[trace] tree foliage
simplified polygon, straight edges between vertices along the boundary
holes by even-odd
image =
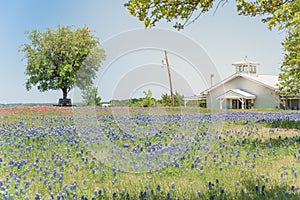
[[[130,105],[131,106],[148,107],[152,107],[156,105],[156,100],[152,97],[152,93],[151,90],[146,90],[148,91],[143,91],[143,92],[145,96],[144,98],[136,99],[132,99]]]
[[[101,105],[101,99],[99,95],[98,97],[98,89],[97,87],[89,86],[88,87],[84,87],[86,88],[82,91],[82,97],[84,101],[84,102],[86,105],[99,106]]]
[[[145,24],[146,27],[151,27],[157,25],[155,24],[164,18],[167,22],[175,21],[174,27],[178,29],[182,29],[185,25],[189,23],[189,21],[192,17],[194,12],[199,11],[199,14],[207,12],[213,5],[213,0],[197,0],[199,1],[193,0],[188,0],[184,1],[178,0],[171,1],[165,0],[148,0],[144,1],[134,0],[130,0],[124,4],[127,8],[130,14],[137,17],[141,21]]]
[[[184,104],[184,99],[183,101],[184,96],[180,94],[177,91],[174,95],[174,106],[183,106]],[[161,102],[163,106],[171,106],[172,104],[171,100],[171,96],[170,95],[166,93],[167,94],[163,94],[161,97]]]
[[[78,28],[74,30],[72,26],[58,26],[56,30],[50,29],[50,28],[43,32],[35,30],[28,32],[29,43],[24,44],[21,49],[25,54],[25,58],[27,64],[25,73],[28,77],[26,81],[26,89],[28,90],[37,85],[38,90],[42,92],[49,90],[62,90],[64,99],[66,99],[68,93],[73,87],[77,86],[82,89],[87,85],[91,85],[105,55],[103,49],[99,48],[99,42],[88,27]]]
[[[158,21],[165,20],[168,22],[174,22],[173,26],[177,29],[182,29],[196,20],[203,14],[213,9],[217,9],[228,2],[228,0],[175,0],[171,1],[167,0],[146,0],[142,1],[138,0],[130,0],[123,5],[128,9],[129,13],[137,18],[144,23],[146,27],[152,27],[156,25]],[[254,16],[258,15],[263,16],[262,21],[267,22],[270,28],[279,25],[279,28],[283,28],[292,25],[291,23],[296,13],[299,13],[299,0],[236,0],[237,10],[240,15],[245,15]]]
[[[245,0],[236,0],[238,4],[237,7],[240,15],[254,16],[258,15],[263,16],[262,21],[269,24],[268,25],[270,29],[277,26],[280,29],[296,26],[296,20],[299,16],[300,12],[300,0],[257,0],[253,1]]]
[[[300,16],[299,19],[299,24],[296,26],[289,28],[288,33],[286,37],[284,42],[282,44],[284,48],[284,57],[281,68],[281,71],[279,75],[280,84],[279,85],[279,92],[282,96],[287,97],[291,97],[300,96]]]

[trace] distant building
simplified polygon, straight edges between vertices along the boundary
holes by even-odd
[[[109,103],[101,103],[101,107],[111,107],[111,104]]]
[[[261,75],[257,74],[257,66],[260,64],[245,59],[245,60],[231,64],[236,68],[236,73],[225,79],[202,92],[198,95],[199,99],[205,98],[206,102],[207,108],[214,109],[240,109],[263,108],[280,108],[300,110],[300,97],[287,98],[283,98],[276,92],[279,81],[277,75]],[[189,97],[185,98],[185,101],[194,100],[196,96],[192,96],[190,100]]]

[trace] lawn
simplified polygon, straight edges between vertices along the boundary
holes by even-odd
[[[271,111],[231,112],[210,112],[208,110],[176,108],[101,108],[87,107],[67,108],[40,106],[16,106],[12,107],[0,107],[0,199],[190,199],[300,199],[300,183],[298,175],[300,168],[300,112]]]

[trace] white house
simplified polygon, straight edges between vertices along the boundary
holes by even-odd
[[[204,91],[199,95],[199,99],[205,97],[206,101],[207,108],[214,109],[240,109],[263,108],[282,108],[295,109],[299,110],[300,106],[300,97],[285,99],[281,98],[279,94],[276,92],[279,81],[277,75],[263,75],[257,74],[257,66],[260,64],[245,59],[245,60],[231,64],[236,68],[236,73],[232,75],[224,80],[216,84]],[[190,100],[189,98],[185,98],[186,101]]]

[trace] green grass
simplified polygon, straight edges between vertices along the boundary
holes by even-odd
[[[268,125],[269,126],[273,128],[280,128],[295,129],[300,129],[300,122],[295,120],[279,120],[281,121],[277,121],[269,122]]]
[[[189,144],[189,150],[183,153],[184,159],[177,159],[182,167],[168,166],[157,170],[138,172],[114,169],[105,163],[104,157],[97,155],[95,151],[91,150],[83,138],[71,132],[80,125],[84,126],[90,124],[76,124],[72,113],[63,113],[58,110],[51,112],[40,111],[36,112],[26,108],[23,112],[7,113],[8,118],[0,118],[0,171],[0,179],[5,187],[9,185],[8,189],[0,189],[3,193],[14,194],[14,199],[22,199],[26,196],[33,200],[37,192],[42,195],[43,199],[49,199],[52,192],[55,197],[61,192],[66,193],[63,187],[68,186],[70,194],[66,199],[73,199],[73,193],[77,194],[79,199],[83,196],[89,199],[126,199],[128,195],[132,199],[144,199],[144,192],[147,199],[168,199],[168,192],[172,199],[219,199],[299,199],[300,193],[300,180],[294,176],[300,172],[300,142],[296,139],[300,136],[298,124],[285,127],[279,126],[269,127],[269,124],[250,122],[243,120],[232,122],[228,121],[218,124],[203,124],[193,131],[200,133],[195,137],[201,145],[202,139],[202,134],[208,130],[219,130],[218,139],[206,154],[198,149],[199,144]],[[163,131],[168,132],[162,142],[174,143],[172,136],[173,129],[183,132],[189,129],[172,122],[162,123]],[[135,142],[138,144],[143,145],[145,140],[155,143],[161,142],[159,138],[154,136]],[[15,195],[16,189],[20,194],[20,188],[24,189],[26,180],[31,183],[25,194]],[[111,114],[109,110],[102,110],[88,115],[106,116]],[[107,120],[104,125],[115,130],[119,127],[116,122],[110,124]],[[59,175],[52,178],[54,171],[63,175],[63,181],[59,184]],[[19,168],[11,163],[15,162],[27,161]],[[150,124],[141,124],[141,130],[149,130]],[[113,141],[120,146],[128,140],[120,140]],[[70,187],[76,181],[77,185],[76,190],[71,191]],[[101,189],[101,196],[93,194]],[[195,162],[197,156],[201,157],[200,162]],[[170,111],[174,114],[180,111]],[[32,132],[39,132],[36,136]],[[132,116],[139,113],[133,112]],[[290,190],[293,185],[295,190]],[[128,127],[134,125],[128,123]],[[197,122],[192,120],[191,124]],[[50,184],[52,189],[48,190]],[[199,111],[189,111],[194,113]],[[77,118],[80,113],[76,113]],[[81,117],[85,117],[84,112]],[[263,193],[261,188],[265,188]]]

